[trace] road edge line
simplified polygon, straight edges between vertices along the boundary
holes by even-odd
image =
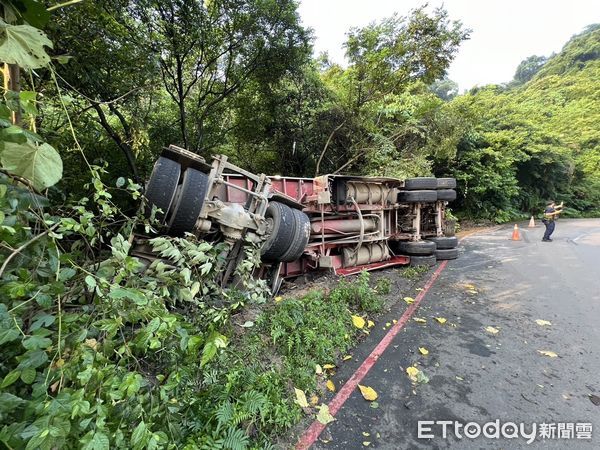
[[[384,352],[390,344],[394,338],[417,310],[419,305],[449,262],[445,259],[430,277],[414,301],[401,316],[397,323],[393,325],[368,356],[328,404],[330,414],[334,417],[362,380],[368,373],[378,359]],[[296,450],[302,450],[307,449],[314,444],[326,426],[316,420],[305,431],[299,439],[295,447]]]

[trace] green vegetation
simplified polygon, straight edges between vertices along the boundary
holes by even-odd
[[[329,291],[272,303],[266,285],[250,276],[259,259],[253,250],[239,267],[242,289],[224,289],[214,281],[221,266],[220,245],[160,236],[158,224],[139,213],[142,184],[162,146],[174,143],[207,157],[219,151],[250,171],[305,176],[337,171],[404,177],[418,175],[456,176],[459,186],[456,216],[501,221],[538,212],[546,198],[564,200],[571,216],[600,214],[600,26],[594,25],[571,39],[557,56],[527,58],[506,86],[484,86],[461,96],[444,73],[469,32],[442,9],[420,9],[351,31],[346,44],[348,67],[331,64],[326,55],[311,58],[310,33],[300,25],[295,0],[168,0],[57,2],[12,0],[3,2],[0,24],[0,59],[5,83],[0,109],[0,444],[9,448],[134,448],[263,448],[300,419],[302,410],[293,402],[293,387],[322,396],[315,365],[332,364],[365,334],[352,323],[352,314],[366,317],[379,311],[391,284],[382,277],[372,289],[366,273]],[[129,255],[135,229],[156,235],[151,244],[162,259],[148,262]],[[402,275],[415,279],[427,268],[407,268]],[[255,318],[238,323],[251,310]]]
[[[369,274],[363,273],[355,282],[343,282],[328,294],[314,293],[299,299],[286,299],[263,310],[254,323],[234,325],[230,318],[246,306],[256,307],[266,302],[267,289],[249,277],[257,259],[251,255],[238,271],[245,281],[243,291],[224,290],[212,281],[219,266],[219,247],[188,239],[159,237],[152,240],[153,249],[164,258],[146,266],[128,253],[132,228],[145,225],[141,218],[128,218],[126,226],[119,225],[123,217],[110,201],[110,192],[97,180],[89,186],[100,210],[90,211],[83,202],[63,209],[61,218],[33,206],[31,194],[6,183],[0,184],[0,205],[4,220],[1,235],[5,248],[22,248],[11,265],[1,265],[0,342],[3,357],[0,366],[0,442],[10,448],[165,448],[169,447],[242,449],[255,445],[268,448],[270,438],[290,427],[301,417],[301,410],[290,401],[290,384],[307,391],[317,392],[315,365],[333,362],[356,341],[361,332],[352,325],[351,313],[375,312],[382,302],[369,286]],[[102,241],[111,243],[102,252],[92,250]]]
[[[522,213],[526,215],[538,214],[547,199],[561,199],[568,205],[567,214],[574,216],[600,214],[600,126],[600,97],[598,93],[598,81],[600,74],[600,26],[589,26],[583,33],[572,38],[560,53],[548,59],[530,80],[516,86],[486,86],[454,99],[447,107],[459,111],[472,121],[458,145],[455,157],[448,161],[438,162],[438,169],[457,177],[462,193],[456,206],[462,215],[505,221]]]
[[[413,266],[409,267],[406,267],[402,269],[401,276],[403,277],[410,280],[415,280],[419,278],[425,273],[429,271],[429,267],[427,266]]]

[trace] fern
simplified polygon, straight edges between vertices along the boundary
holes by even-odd
[[[242,396],[241,401],[243,410],[248,412],[253,415],[259,413],[265,406],[267,402],[266,397],[262,394],[254,390],[245,392]]]
[[[219,430],[223,427],[227,425],[231,422],[233,418],[235,413],[233,404],[228,400],[219,406],[215,414],[216,419],[218,424],[216,429]]]
[[[248,446],[249,441],[248,437],[242,429],[230,427],[227,431],[227,433],[223,441],[223,448],[231,450],[246,450]]]

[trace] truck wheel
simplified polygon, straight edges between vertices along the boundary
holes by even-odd
[[[449,237],[443,236],[445,237],[436,237],[428,238],[427,240],[435,243],[438,250],[441,249],[450,249],[454,248],[458,246],[458,239],[455,237]]]
[[[437,200],[450,201],[452,201],[456,199],[457,195],[456,191],[452,189],[439,189],[441,190],[437,190]]]
[[[452,260],[457,258],[458,256],[458,248],[452,248],[448,249],[440,249],[436,250],[435,255],[436,259],[439,260]]]
[[[417,177],[415,178],[409,178],[405,180],[404,185],[404,190],[424,190],[437,189],[437,179],[434,177]]]
[[[413,190],[411,191],[402,191],[398,193],[398,202],[403,203],[411,203],[430,202],[434,202],[438,199],[436,190]]]
[[[144,195],[148,203],[149,208],[145,210],[145,216],[150,217],[151,211],[153,206],[163,211],[156,215],[157,219],[163,220],[172,204],[177,188],[181,172],[181,168],[180,164],[170,159],[164,157],[160,157],[155,164],[145,189]]]
[[[431,267],[435,265],[436,263],[436,256],[434,255],[431,255],[427,256],[411,256],[410,259],[410,266],[414,267],[417,266],[426,266]]]
[[[310,220],[306,214],[301,211],[296,209],[291,209],[294,215],[295,225],[295,232],[292,239],[291,244],[288,249],[279,260],[283,262],[290,262],[295,261],[301,257],[309,240],[311,231]]]
[[[203,205],[208,188],[208,176],[205,174],[193,168],[188,168],[184,173],[177,200],[169,221],[169,234],[178,237],[183,236],[185,232],[192,232],[194,228]]]
[[[280,259],[287,251],[293,241],[296,231],[296,218],[292,209],[288,206],[282,203],[271,201],[268,206],[265,214],[265,218],[270,225],[271,233],[263,245],[261,249],[262,258],[267,261],[280,261]]]
[[[404,253],[410,255],[431,255],[435,252],[436,246],[434,242],[426,241],[410,241],[408,242],[399,242],[398,247],[401,253]]]
[[[454,178],[437,178],[437,189],[455,189],[457,184],[456,183],[456,179]]]

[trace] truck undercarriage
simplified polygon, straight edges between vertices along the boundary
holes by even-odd
[[[149,213],[153,209],[169,235],[180,237],[189,232],[206,241],[225,243],[220,283],[227,284],[233,281],[235,270],[245,257],[245,246],[254,245],[260,248],[262,263],[255,276],[268,279],[274,293],[279,289],[282,279],[295,277],[311,271],[328,270],[344,275],[398,265],[433,265],[437,259],[455,259],[458,254],[456,240],[446,218],[446,204],[456,198],[455,179],[426,177],[405,179],[332,175],[307,178],[256,175],[230,163],[224,155],[215,156],[209,165],[202,157],[175,146],[164,149],[155,165],[145,190]],[[154,259],[147,236],[137,235],[133,253],[142,258]]]

